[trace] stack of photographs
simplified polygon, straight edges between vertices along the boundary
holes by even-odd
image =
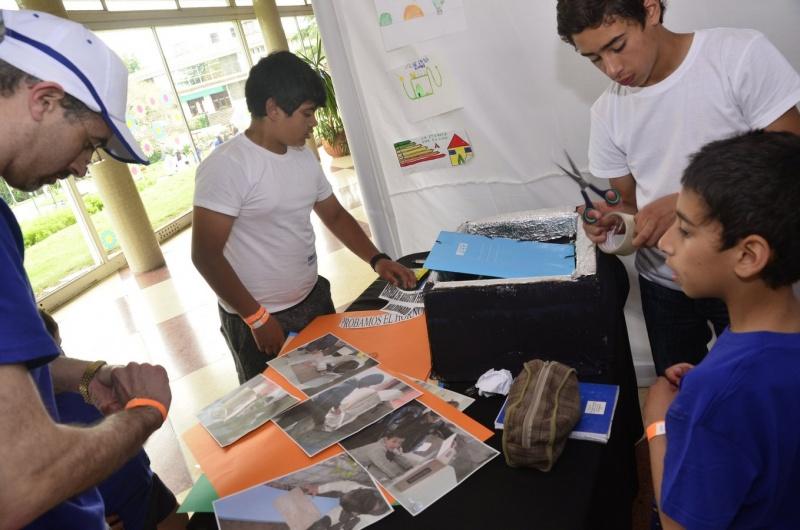
[[[219,530],[279,529],[298,530],[316,530],[336,528],[359,530],[366,527],[392,513],[392,509],[370,476],[348,454],[339,454],[320,463],[218,500],[213,503]]]
[[[354,375],[377,365],[377,361],[331,333],[319,338],[271,360],[268,365],[277,371],[293,385],[310,397]]]
[[[375,367],[372,367],[328,388],[272,419],[308,456],[312,456],[350,436],[377,421],[420,395],[419,391]]]
[[[499,453],[453,423],[415,400],[340,443],[345,450],[360,464],[412,515],[417,515],[462,482]]]
[[[463,411],[476,400],[470,397],[436,385],[429,382],[413,378],[412,379],[413,382],[419,385],[426,391],[438,397],[460,411]]]
[[[217,442],[222,447],[228,446],[250,432],[261,426],[276,415],[295,405],[299,400],[288,393],[278,385],[264,376],[259,374],[200,411],[197,416],[203,426]]]
[[[315,529],[330,528],[363,528],[391,512],[370,476],[394,496],[401,505],[416,516],[500,453],[416,400],[421,392],[379,368],[376,360],[331,333],[271,360],[269,365],[310,398],[300,402],[266,377],[259,375],[201,411],[198,417],[203,425],[221,446],[229,445],[270,419],[310,457],[339,442],[347,452],[308,468],[217,501],[214,505],[220,529],[241,530],[253,528]],[[462,411],[472,402],[471,398],[414,380]]]

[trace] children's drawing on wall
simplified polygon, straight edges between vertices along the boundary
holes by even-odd
[[[375,0],[378,23],[381,29],[385,50],[389,51],[407,45],[466,29],[466,20],[464,14],[463,0]]]
[[[426,97],[433,96],[435,92],[435,87],[442,88],[442,79],[441,70],[438,64],[430,64],[430,59],[427,55],[402,67],[398,76],[407,98],[411,100],[417,100]]]
[[[421,137],[395,142],[394,147],[399,164],[404,174],[409,174],[417,171],[448,168],[465,164],[474,156],[472,147],[468,140],[468,136],[465,131],[452,132],[448,131],[426,135]]]
[[[443,62],[432,55],[428,54],[417,58],[412,61],[391,70],[390,75],[396,83],[396,89],[402,102],[403,110],[409,121],[414,122],[454,110],[462,106],[459,93],[455,85],[455,81]]]

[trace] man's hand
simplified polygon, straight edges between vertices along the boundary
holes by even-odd
[[[381,259],[376,262],[375,270],[381,278],[394,285],[400,288],[410,290],[416,286],[416,277],[412,271],[399,263],[395,261],[386,259]]]
[[[271,315],[266,323],[259,328],[251,330],[258,349],[270,356],[275,356],[281,349],[286,339],[284,331],[278,319]]]
[[[656,200],[641,209],[635,216],[635,221],[636,227],[633,241],[633,245],[637,247],[655,247],[659,240],[674,222],[676,217],[677,194],[671,194]]]
[[[120,403],[127,404],[132,398],[147,398],[152,399],[162,404],[168,411],[171,403],[171,393],[167,371],[162,366],[147,364],[130,363],[123,367],[117,367],[111,371],[112,388]]]
[[[112,371],[123,367],[119,365],[104,365],[98,370],[88,386],[88,392],[91,403],[104,415],[109,415],[123,409],[125,404],[118,401],[113,389],[113,382],[111,376]]]
[[[665,374],[666,379],[672,384],[679,388],[682,379],[688,372],[694,368],[694,365],[687,363],[678,363],[666,369]]]
[[[667,410],[677,395],[678,391],[677,387],[671,383],[664,377],[659,377],[655,383],[649,388],[647,396],[644,411],[645,425],[649,425],[657,421],[661,421],[665,419]]]
[[[126,365],[103,366],[96,374],[88,386],[89,397],[93,405],[99,409],[104,415],[109,415],[124,409],[125,405],[133,398],[150,398],[162,404],[168,409],[171,403],[171,394],[167,372],[162,366],[148,364],[130,363]]]

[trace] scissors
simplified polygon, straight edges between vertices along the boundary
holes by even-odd
[[[601,212],[594,208],[593,204],[588,195],[586,189],[589,188],[605,200],[608,205],[615,205],[620,203],[622,197],[619,191],[612,187],[608,189],[603,190],[588,182],[582,177],[580,172],[568,153],[563,151],[571,167],[571,171],[556,163],[556,166],[577,183],[581,188],[581,193],[584,199],[586,206],[582,214],[583,221],[589,224],[595,224],[601,216]],[[589,215],[592,212],[597,212],[597,217]]]

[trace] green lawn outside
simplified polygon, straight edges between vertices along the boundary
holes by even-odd
[[[164,176],[157,180],[155,184],[145,189],[140,192],[144,205],[153,228],[158,228],[166,224],[191,208],[194,189],[195,166],[190,166],[170,176]]]
[[[79,226],[75,224],[53,234],[42,241],[26,249],[25,260],[25,267],[37,296],[79,272],[94,265],[86,243],[85,243]],[[151,185],[140,192],[150,222],[155,227],[161,227],[190,209],[194,187],[194,167],[188,167],[170,176],[165,175],[159,178]],[[111,224],[105,210],[92,215],[92,220],[99,234],[111,229]]]

